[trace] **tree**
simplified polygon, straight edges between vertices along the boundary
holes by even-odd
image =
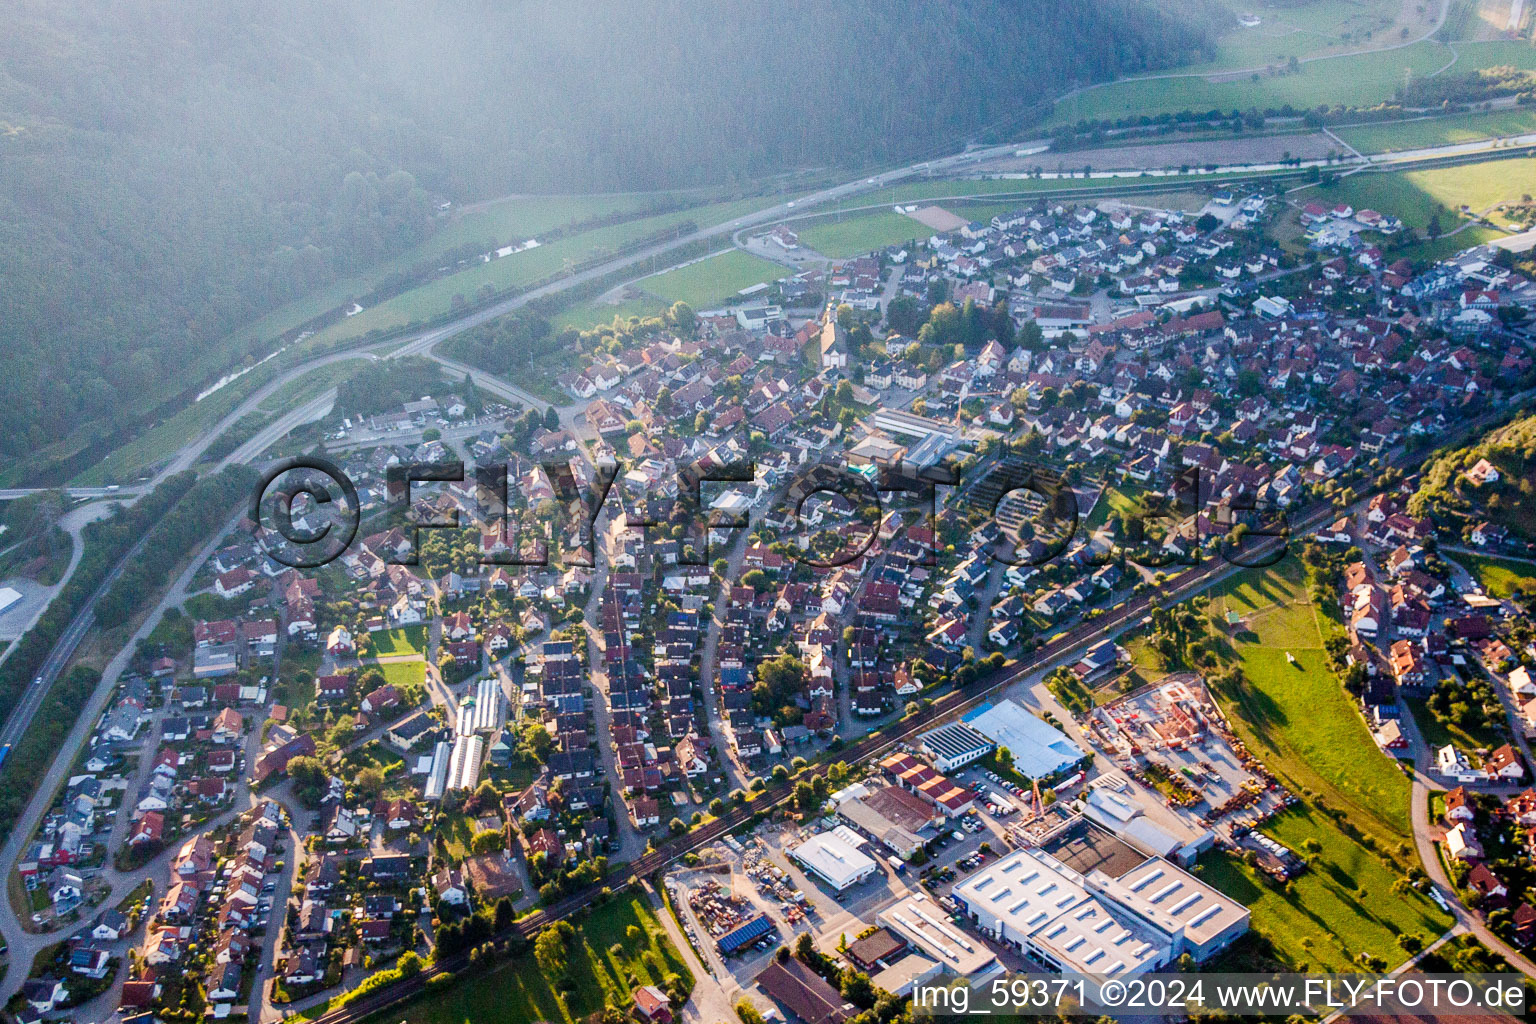
[[[475,833],[471,841],[471,850],[474,854],[479,855],[500,851],[504,846],[504,836],[502,831],[498,829],[485,829]]]
[[[692,306],[685,302],[679,301],[673,304],[668,311],[667,318],[671,325],[681,334],[690,338],[696,333],[698,324],[698,317]]]
[[[535,958],[540,968],[547,976],[553,978],[565,974],[568,962],[568,940],[574,933],[574,927],[567,922],[562,921],[545,927],[539,934],[534,943]]]
[[[543,417],[543,425],[545,429],[552,432],[560,429],[560,424],[559,413],[555,407],[551,406],[545,410]]]
[[[287,769],[296,791],[300,793],[301,799],[308,804],[312,802],[305,797],[312,794],[314,804],[318,804],[320,794],[319,790],[326,785],[328,777],[325,767],[318,758],[308,755],[300,755],[290,760]]]
[[[354,781],[354,788],[359,798],[369,803],[376,802],[382,794],[386,782],[383,770],[375,766],[371,766],[359,772]]]

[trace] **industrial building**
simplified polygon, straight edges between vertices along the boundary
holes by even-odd
[[[1003,700],[993,704],[985,704],[963,717],[963,724],[998,747],[1006,747],[1012,756],[1014,768],[1029,779],[1049,779],[1070,769],[1085,758],[1086,753],[1062,732],[1011,700]]]
[[[934,767],[941,772],[949,772],[979,760],[991,752],[996,746],[989,738],[963,722],[952,722],[921,734],[917,739],[921,749],[933,759]]]
[[[767,935],[774,933],[775,928],[771,919],[765,913],[758,916],[720,937],[717,941],[717,948],[721,955],[730,955],[750,945]]]
[[[1187,952],[1197,960],[1207,960],[1249,929],[1249,910],[1162,858],[1148,858],[1117,879],[1096,868],[1084,876],[1042,851],[1018,850],[955,886],[952,895],[982,931],[1059,971],[1125,976],[1161,969]]]
[[[973,984],[1004,970],[1003,965],[986,945],[975,937],[967,934],[950,920],[947,912],[922,891],[918,891],[876,914],[876,923],[894,932],[925,957],[938,963],[945,971],[969,979]]]
[[[1089,893],[1084,879],[1043,853],[1020,849],[958,884],[951,894],[984,934],[1023,952],[1056,971],[1119,976],[1154,971],[1173,962],[1172,944],[1148,927],[1131,927],[1114,917],[1106,903]]]
[[[877,869],[876,861],[836,834],[829,832],[816,835],[788,851],[790,856],[809,872],[840,892],[874,874]]]

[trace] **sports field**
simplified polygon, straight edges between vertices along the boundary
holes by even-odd
[[[848,215],[843,220],[823,219],[796,229],[801,244],[834,259],[842,259],[916,239],[926,239],[934,232],[912,218],[888,209],[883,209]],[[962,216],[970,216],[970,210],[957,211]]]
[[[757,284],[771,282],[791,274],[787,268],[739,250],[731,250],[698,261],[689,265],[646,278],[637,283],[637,287],[668,302],[684,301],[698,309],[708,308],[737,297],[739,291]]]

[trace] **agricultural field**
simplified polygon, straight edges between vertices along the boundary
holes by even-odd
[[[843,259],[914,239],[928,238],[933,232],[914,219],[887,209],[861,213],[837,220],[822,219],[802,228],[796,228],[801,244],[834,259]],[[964,209],[961,216],[973,216],[972,210]]]
[[[427,282],[319,332],[311,342],[317,347],[331,346],[363,335],[370,331],[395,329],[448,313],[456,304],[472,302],[487,288],[492,292],[529,285],[588,260],[611,254],[641,239],[690,221],[702,227],[726,222],[769,205],[765,197],[757,197],[649,216],[576,234]]]
[[[1327,204],[1348,203],[1357,209],[1368,208],[1398,216],[1406,226],[1420,232],[1427,228],[1432,217],[1438,216],[1443,234],[1434,239],[1421,240],[1402,249],[1396,254],[1419,259],[1433,259],[1505,236],[1505,231],[1472,223],[1459,211],[1464,204],[1473,214],[1491,210],[1487,219],[1497,224],[1501,219],[1495,208],[1501,203],[1520,200],[1523,194],[1536,193],[1536,158],[1512,158],[1434,169],[1355,174],[1330,184],[1293,193],[1298,205],[1313,200]],[[1282,221],[1277,236],[1293,235],[1292,248],[1302,246],[1294,213]]]
[[[366,272],[338,282],[310,296],[279,308],[233,335],[230,342],[236,347],[280,335],[296,326],[378,286],[387,276],[414,268],[471,242],[496,245],[520,241],[562,227],[608,215],[641,213],[662,203],[675,201],[675,196],[662,193],[632,193],[624,194],[577,196],[520,195],[479,203],[457,212],[422,244]]]
[[[1210,591],[1213,628],[1231,611],[1241,616],[1242,625],[1228,629],[1231,650],[1246,676],[1245,685],[1214,688],[1236,732],[1273,772],[1295,790],[1311,790],[1329,807],[1347,810],[1357,827],[1383,843],[1399,841],[1408,834],[1410,785],[1395,763],[1376,747],[1354,703],[1327,665],[1317,614],[1306,593],[1299,559],[1289,558],[1272,568],[1240,572]]]
[[[847,198],[827,206],[827,210],[875,210],[877,198],[881,206],[922,202],[941,202],[965,199],[976,201],[950,206],[954,213],[981,220],[982,203],[991,202],[991,215],[1015,209],[1030,202],[1033,195],[1042,192],[1060,193],[1081,191],[1087,194],[1134,185],[1147,185],[1147,194],[1218,184],[1241,176],[1231,174],[1170,172],[1165,174],[1132,174],[1087,178],[1079,176],[966,179],[939,179],[908,182],[868,194]],[[1030,158],[1019,158],[1020,173],[1034,165]],[[1122,197],[1129,202],[1138,202],[1140,197]]]
[[[1361,970],[1358,954],[1376,956],[1393,968],[1408,958],[1396,943],[1398,934],[1418,934],[1429,944],[1450,926],[1451,919],[1422,894],[1392,891],[1399,876],[1376,855],[1357,844],[1321,811],[1299,807],[1274,818],[1262,830],[1302,856],[1313,855],[1312,867],[1282,889],[1232,855],[1218,852],[1203,857],[1197,869],[1203,880],[1250,907],[1252,932],[1270,943],[1275,957],[1292,970],[1333,971]],[[1220,969],[1248,970],[1250,965],[1224,964]]]
[[[666,271],[638,282],[638,288],[669,303],[679,301],[687,302],[696,309],[711,308],[735,297],[739,291],[760,283],[771,282],[791,273],[787,268],[739,250],[731,250],[710,256],[680,268]]]
[[[1536,595],[1536,564],[1519,562],[1487,556],[1453,552],[1446,555],[1474,576],[1490,596],[1501,599],[1509,598],[1517,591],[1525,595]]]
[[[1404,26],[1412,39],[1422,35],[1432,26],[1436,5],[1430,5],[1422,15],[1399,0],[1320,0],[1291,4],[1245,2],[1241,0],[1223,0],[1236,19],[1256,15],[1258,25],[1239,24],[1218,39],[1218,54],[1213,62],[1198,66],[1197,70],[1226,70],[1256,68],[1285,63],[1292,57],[1303,59],[1401,41]]]
[[[694,978],[643,896],[624,894],[594,908],[573,922],[577,930],[567,969],[574,985],[564,994],[555,988],[556,981],[543,974],[530,954],[489,971],[468,975],[446,990],[432,993],[401,1011],[407,1024],[463,1024],[467,1021],[544,1021],[553,1024],[573,1024],[611,1004],[626,1010],[633,990],[629,978],[633,975],[636,985],[661,984],[668,974],[680,974],[690,989]],[[631,941],[626,931],[631,927],[639,929],[640,939]]]
[[[1468,143],[1488,139],[1536,132],[1536,109],[1505,109],[1488,112],[1336,127],[1333,131],[1343,140],[1364,153],[1389,153],[1428,147]]]
[[[1047,125],[1070,124],[1077,121],[1189,111],[1263,109],[1288,105],[1299,108],[1338,104],[1366,107],[1390,100],[1408,76],[1429,76],[1451,65],[1459,72],[1506,64],[1536,70],[1536,47],[1517,41],[1459,43],[1453,48],[1436,40],[1424,40],[1411,45],[1302,63],[1293,71],[1281,68],[1261,73],[1233,74],[1202,74],[1197,70],[1171,73],[1166,77],[1127,79],[1082,91],[1059,102]]]
[[[1442,68],[1455,56],[1445,44],[1427,40],[1409,46],[1303,63],[1296,70],[1224,76],[1181,71],[1177,77],[1127,79],[1085,91],[1058,102],[1049,124],[1070,124],[1079,120],[1116,119],[1127,116],[1196,111],[1279,107],[1288,104],[1298,109],[1336,103],[1369,106],[1391,99],[1408,74],[1424,77]]]

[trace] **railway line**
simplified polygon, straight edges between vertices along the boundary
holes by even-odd
[[[914,738],[928,727],[967,710],[997,692],[1045,668],[1097,638],[1135,623],[1156,603],[1175,603],[1245,567],[1212,557],[1167,580],[1158,592],[1134,598],[1093,620],[1068,629],[1012,664],[943,695],[883,731],[877,731],[840,749],[838,760],[862,764]],[[827,774],[831,760],[814,763],[803,772],[681,836],[669,838],[637,860],[615,866],[603,880],[552,905],[529,913],[492,938],[495,942],[514,936],[529,940],[545,925],[568,917],[592,903],[604,887],[617,890],[643,880],[685,856],[724,837],[753,818],[788,801],[796,782]],[[382,987],[346,1005],[314,1018],[314,1024],[354,1024],[425,991],[433,978],[453,974],[470,964],[467,952],[433,964],[416,975]],[[1447,445],[1481,432],[1509,412],[1518,409],[1536,395],[1536,391],[1526,391],[1495,410],[1464,424]],[[1331,503],[1319,501],[1297,514],[1290,525],[1290,536],[1305,535],[1340,515]],[[1289,537],[1264,537],[1244,553],[1254,562],[1289,542]],[[1385,460],[1385,466],[1402,469],[1415,465],[1419,455],[1399,448]]]

